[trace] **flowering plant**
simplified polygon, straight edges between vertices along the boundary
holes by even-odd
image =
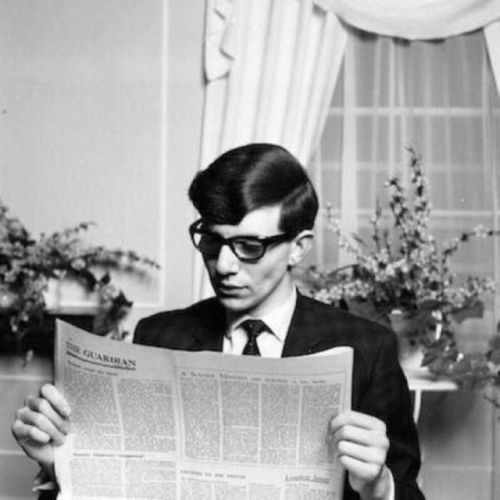
[[[428,181],[423,171],[420,157],[410,148],[410,189],[406,190],[397,176],[390,176],[384,185],[389,190],[389,217],[392,221],[392,228],[386,227],[387,216],[378,202],[371,223],[371,245],[357,235],[349,238],[341,231],[339,222],[330,206],[327,207],[328,227],[337,238],[341,249],[353,255],[355,263],[329,271],[320,271],[314,266],[309,269],[307,280],[312,286],[312,296],[325,302],[338,304],[377,321],[390,325],[389,314],[396,309],[412,321],[413,328],[409,333],[426,349],[424,363],[450,375],[454,371],[449,362],[457,362],[461,356],[454,342],[449,320],[450,316],[459,314],[463,317],[482,314],[481,294],[494,292],[494,283],[489,277],[469,276],[460,284],[456,284],[456,275],[451,271],[450,260],[463,244],[474,238],[486,238],[500,233],[480,226],[465,232],[439,246],[429,228],[431,209],[428,192]],[[439,323],[438,336],[434,334]],[[429,332],[433,332],[434,337],[429,338]]]
[[[430,207],[427,190],[428,182],[422,170],[420,159],[412,149],[410,159],[412,195],[411,199],[406,193],[399,178],[391,175],[385,184],[390,193],[389,206],[393,221],[393,231],[382,227],[383,212],[379,202],[371,220],[373,247],[369,247],[360,237],[355,236],[353,241],[343,234],[331,208],[327,208],[329,227],[338,238],[340,248],[354,255],[355,263],[340,269],[316,275],[321,285],[315,296],[327,302],[352,299],[369,300],[380,311],[386,314],[397,308],[411,314],[424,310],[440,310],[446,314],[476,305],[482,293],[494,291],[494,283],[489,277],[471,276],[460,287],[454,284],[455,276],[450,267],[450,259],[464,243],[475,237],[482,238],[498,233],[480,226],[446,242],[440,250],[429,229]]]
[[[109,250],[101,246],[86,245],[80,236],[91,227],[92,223],[84,222],[77,225],[49,235],[41,234],[38,239],[34,238],[18,218],[9,215],[7,207],[0,200],[0,308],[9,316],[11,331],[20,333],[33,320],[39,319],[46,308],[45,292],[51,279],[59,280],[66,277],[76,279],[89,292],[96,292],[99,299],[100,310],[97,316],[98,323],[97,332],[102,334],[109,333],[126,314],[132,305],[125,295],[112,284],[108,269],[118,268],[140,272],[136,265],[141,264],[154,267],[159,267],[155,262],[132,251]],[[103,269],[102,276],[97,276],[96,269]]]

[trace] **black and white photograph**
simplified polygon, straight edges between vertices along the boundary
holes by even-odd
[[[494,500],[500,498],[500,0],[0,0],[0,500]]]

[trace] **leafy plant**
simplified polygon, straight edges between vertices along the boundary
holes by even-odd
[[[385,324],[390,324],[389,315],[391,311],[398,310],[408,318],[413,318],[413,337],[423,344],[425,351],[424,364],[436,373],[448,375],[465,381],[465,373],[478,380],[486,373],[485,368],[490,360],[460,353],[454,339],[450,321],[451,316],[461,317],[482,315],[481,295],[495,292],[493,279],[483,276],[469,276],[459,284],[449,262],[462,245],[476,238],[486,238],[500,233],[481,226],[463,232],[439,246],[429,227],[431,212],[428,188],[429,184],[422,167],[421,158],[413,149],[409,148],[410,187],[406,190],[398,176],[390,176],[384,185],[389,194],[388,210],[384,210],[378,201],[371,222],[371,234],[368,242],[358,235],[347,236],[341,231],[340,223],[331,206],[327,206],[328,227],[335,237],[340,248],[353,256],[354,264],[331,270],[321,270],[314,266],[310,267],[302,278],[311,288],[313,296],[319,300],[349,308],[354,312]],[[429,336],[429,332],[435,332],[437,324],[435,310],[440,312],[439,336]],[[487,377],[496,377],[496,367]],[[492,352],[500,352],[496,347]]]
[[[383,210],[378,202],[371,222],[371,245],[358,236],[346,237],[341,231],[339,221],[335,216],[331,207],[327,208],[329,228],[338,239],[339,247],[354,256],[355,263],[332,271],[322,272],[313,267],[310,271],[315,283],[315,296],[326,302],[355,299],[371,302],[377,310],[387,314],[394,309],[400,309],[410,314],[415,314],[420,311],[440,309],[444,314],[472,307],[477,303],[481,294],[494,291],[494,283],[489,277],[469,276],[462,285],[455,285],[455,275],[451,270],[450,259],[463,244],[474,238],[482,238],[499,233],[479,226],[448,241],[440,249],[429,228],[431,210],[428,198],[428,182],[423,172],[420,157],[410,148],[411,190],[407,193],[398,177],[390,176],[385,185],[390,195],[389,204],[392,227],[384,227]]]
[[[45,295],[50,279],[59,280],[69,278],[76,280],[89,292],[95,292],[99,298],[100,310],[98,316],[98,333],[104,334],[104,324],[108,331],[112,330],[128,311],[132,305],[125,295],[112,284],[109,269],[122,269],[135,272],[143,272],[140,266],[158,268],[157,263],[146,257],[141,256],[132,251],[110,250],[102,246],[87,245],[82,238],[82,234],[90,229],[93,223],[83,222],[69,228],[48,235],[42,234],[35,239],[18,218],[9,215],[7,206],[0,200],[0,306],[9,317],[12,331],[21,332],[32,321],[40,318],[46,309]]]

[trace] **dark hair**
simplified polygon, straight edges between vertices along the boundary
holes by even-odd
[[[282,205],[279,230],[293,235],[313,227],[318,208],[317,195],[304,169],[297,159],[283,147],[272,144],[249,144],[228,151],[220,156],[207,167],[196,175],[189,189],[189,197],[206,224],[222,224],[237,225],[250,212],[261,207]]]

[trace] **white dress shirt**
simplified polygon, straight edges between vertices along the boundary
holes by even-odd
[[[277,358],[281,357],[286,337],[296,305],[297,295],[296,289],[293,287],[292,292],[286,301],[270,312],[258,317],[253,317],[246,315],[237,318],[229,324],[223,340],[223,352],[229,354],[241,355],[248,339],[247,334],[241,325],[246,319],[260,319],[266,324],[269,330],[261,333],[257,338],[257,344],[262,357],[272,357]]]

